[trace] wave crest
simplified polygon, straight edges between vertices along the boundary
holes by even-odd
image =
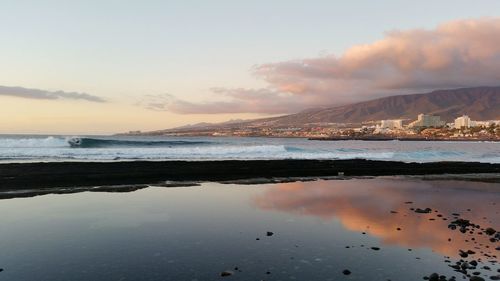
[[[64,138],[49,136],[50,137],[42,138],[0,138],[0,148],[51,148],[64,147],[68,147],[69,145]]]

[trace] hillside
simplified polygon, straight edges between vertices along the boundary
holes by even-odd
[[[465,88],[449,90],[439,90],[422,94],[399,95],[372,100],[349,105],[328,108],[307,110],[299,113],[273,118],[258,120],[253,122],[261,122],[266,119],[268,125],[280,126],[299,125],[311,123],[358,123],[372,120],[391,119],[415,119],[418,114],[422,113],[438,115],[448,122],[452,121],[459,115],[466,114],[475,120],[481,120],[500,119],[500,87],[476,87],[474,88]]]
[[[333,107],[310,109],[294,114],[277,117],[248,120],[233,120],[222,123],[202,123],[164,130],[149,133],[158,134],[167,132],[208,131],[224,128],[267,127],[291,127],[322,123],[359,123],[387,119],[400,119],[415,120],[418,114],[422,113],[438,115],[447,122],[451,122],[457,117],[467,113],[473,120],[500,120],[500,86],[496,87],[480,87],[443,90],[438,90],[427,93],[391,96],[348,105]]]

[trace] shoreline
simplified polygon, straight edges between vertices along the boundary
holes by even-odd
[[[482,138],[484,139],[476,138],[477,139],[471,138],[436,138],[414,137],[415,138],[409,137],[389,137],[391,136],[377,137],[370,136],[368,137],[311,137],[307,140],[318,141],[346,141],[350,140],[361,141],[414,141],[418,142],[423,141],[448,142],[500,142],[500,139],[494,139]]]
[[[89,186],[133,185],[148,184],[165,184],[165,182],[226,182],[256,179],[289,178],[353,177],[366,176],[413,176],[436,175],[487,174],[500,174],[500,164],[494,164],[474,162],[447,162],[413,163],[354,159],[352,160],[235,160],[213,161],[143,161],[121,162],[65,162],[0,164],[0,192],[7,191],[64,187],[68,189]]]

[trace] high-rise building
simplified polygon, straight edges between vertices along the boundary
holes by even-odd
[[[410,128],[417,127],[440,127],[445,125],[445,122],[440,119],[440,116],[429,115],[425,114],[419,114],[416,121],[411,122],[409,125]]]
[[[454,126],[456,129],[467,128],[473,127],[473,123],[470,118],[466,115],[463,115],[463,116],[456,118],[454,122]]]

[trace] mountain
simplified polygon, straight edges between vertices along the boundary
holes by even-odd
[[[226,126],[224,125],[240,124],[245,122],[248,120],[238,119],[231,119],[231,120],[223,122],[217,123],[199,122],[201,123],[190,124],[178,127],[173,128],[170,130],[187,130],[204,129],[208,128]]]
[[[253,121],[252,123],[264,123],[269,126],[294,126],[315,123],[358,123],[377,120],[388,119],[416,119],[416,116],[421,113],[439,115],[444,120],[451,123],[456,117],[466,114],[474,120],[485,120],[500,119],[500,87],[475,87],[447,90],[438,90],[427,93],[392,96],[348,105],[317,109],[312,109],[294,114],[279,117],[262,119]]]
[[[348,105],[331,107],[308,109],[298,113],[283,116],[250,120],[232,120],[221,123],[201,123],[165,130],[149,132],[153,134],[159,134],[171,132],[192,132],[211,131],[223,128],[276,127],[297,127],[325,123],[358,123],[388,119],[400,119],[415,120],[420,113],[437,115],[447,122],[452,122],[456,117],[466,114],[474,120],[500,120],[500,86],[496,87],[479,87],[442,90],[438,90],[427,93],[391,96]]]

